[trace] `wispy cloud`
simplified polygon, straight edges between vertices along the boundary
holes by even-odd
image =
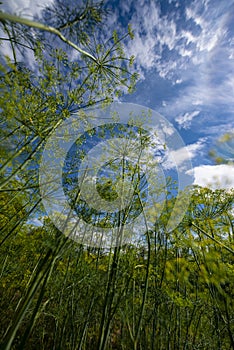
[[[233,38],[234,30],[233,26],[234,8],[234,4],[226,1],[218,2],[216,7],[210,1],[195,1],[186,8],[186,17],[192,24],[190,29],[183,29],[182,32],[186,45],[182,46],[178,49],[179,53],[187,59],[181,62],[177,63],[175,70],[177,71],[179,81],[183,80],[175,96],[168,101],[159,112],[176,121],[180,127],[187,129],[192,127],[201,131],[208,134],[214,134],[218,135],[223,132],[227,132],[233,125],[234,101],[234,79],[233,75],[234,69],[234,42]],[[165,77],[170,77],[169,71],[165,62],[164,64]],[[195,28],[199,28],[199,35],[196,34]],[[199,117],[196,111],[200,111]]]
[[[179,126],[184,128],[187,129],[191,124],[191,120],[192,122],[193,118],[199,115],[200,111],[194,110],[196,111],[194,111],[190,113],[188,113],[188,112],[182,115],[180,115],[176,118],[175,119],[175,120],[178,124]]]
[[[169,169],[173,168],[175,164],[182,169],[184,164],[191,161],[201,153],[206,144],[206,138],[200,138],[196,143],[190,144],[182,148],[180,148],[176,150],[172,150],[168,155],[168,157],[165,163],[163,164],[164,168]]]
[[[125,14],[129,15],[135,34],[135,40],[127,45],[129,52],[135,55],[137,69],[142,72],[153,68],[157,70],[161,76],[173,80],[178,74],[179,69],[182,73],[190,64],[198,65],[204,62],[211,51],[223,40],[225,40],[227,32],[227,23],[230,16],[229,10],[230,6],[230,2],[225,1],[217,2],[215,6],[207,1],[198,1],[188,2],[188,6],[182,9],[178,2],[169,2],[174,5],[174,10],[165,14],[161,11],[160,4],[152,1],[144,0],[140,0],[136,2],[132,0],[126,5],[125,1]],[[229,57],[232,57],[232,53],[229,53]]]
[[[8,0],[6,3],[6,1],[2,4],[1,8],[2,10],[7,12],[12,13],[19,15],[23,17],[31,17],[31,18],[37,15],[39,16],[42,10],[47,6],[52,4],[54,0],[16,0],[18,1],[12,0]]]
[[[179,88],[175,97],[164,101],[163,106],[159,111],[171,120],[176,120],[179,126],[186,129],[197,124],[201,123],[201,119],[208,118],[213,122],[220,110],[225,114],[225,126],[216,127],[216,131],[225,130],[226,126],[231,123],[231,115],[234,111],[234,82],[233,78],[234,62],[233,20],[232,15],[233,3],[225,0],[203,1],[199,0],[183,2],[183,6],[177,1],[168,1],[173,10],[165,14],[160,7],[160,3],[146,0],[131,1],[125,2],[123,15],[128,16],[135,33],[135,39],[126,46],[130,55],[136,55],[136,68],[142,79],[156,79],[157,73],[161,78],[169,80],[174,85],[178,84]],[[153,90],[151,100],[155,101],[157,92]],[[219,124],[223,123],[219,115]],[[210,113],[208,117],[207,110]]]

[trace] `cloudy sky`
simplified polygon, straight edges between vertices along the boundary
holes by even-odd
[[[213,161],[208,155],[209,150],[215,149],[218,155],[230,160],[234,158],[234,138],[217,142],[224,133],[234,133],[234,0],[163,0],[159,1],[141,0],[132,0],[127,2],[123,0],[111,1],[116,24],[130,22],[135,33],[135,39],[127,45],[128,51],[136,57],[136,67],[141,76],[141,80],[137,86],[136,92],[130,96],[125,96],[125,100],[145,105],[157,111],[169,120],[179,132],[187,146],[195,171],[195,183],[202,185],[218,186],[219,183],[226,187],[234,187],[234,168],[227,165],[215,165]]]
[[[202,185],[230,187],[234,187],[234,167],[226,164],[216,165],[208,154],[211,149],[216,151],[217,155],[231,161],[234,157],[234,146],[233,137],[223,137],[225,133],[234,134],[234,0],[109,0],[106,6],[111,10],[111,14],[109,26],[123,33],[130,21],[135,35],[134,40],[126,43],[127,54],[136,56],[135,67],[141,76],[133,95],[126,95],[121,99],[126,102],[133,102],[154,109],[170,121],[180,134],[186,145],[193,164],[195,176],[195,183]],[[54,0],[4,0],[4,10],[26,16],[40,15],[41,8]],[[221,137],[223,142],[217,142]]]

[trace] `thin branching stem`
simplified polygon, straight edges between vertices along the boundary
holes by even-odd
[[[38,22],[33,21],[25,18],[22,18],[18,16],[3,12],[0,12],[0,19],[4,24],[6,20],[7,21],[18,23],[37,29],[46,31],[56,35],[64,42],[85,56],[89,58],[96,63],[97,63],[97,61],[95,57],[89,53],[79,47],[74,43],[68,39],[57,29],[53,27],[45,25],[45,24]]]

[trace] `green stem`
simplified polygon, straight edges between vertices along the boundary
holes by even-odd
[[[143,318],[145,310],[147,296],[148,292],[149,280],[150,262],[151,258],[151,245],[150,241],[149,230],[147,222],[147,218],[146,218],[142,201],[140,197],[139,195],[139,197],[140,203],[143,211],[143,215],[145,223],[146,229],[147,244],[148,250],[147,262],[146,267],[145,286],[144,290],[143,295],[140,313],[138,321],[137,328],[136,332],[133,347],[134,345],[134,350],[137,350],[139,337],[140,337],[140,333],[142,325]]]
[[[200,231],[205,235],[215,242],[216,243],[220,245],[225,249],[233,254],[234,254],[234,251],[229,247],[224,244],[216,239],[216,238],[213,237],[208,233],[202,229],[193,222],[191,223],[192,225],[193,226]]]
[[[88,57],[96,63],[98,63],[95,57],[87,52],[83,50],[75,44],[68,39],[64,37],[60,31],[53,27],[37,22],[16,16],[8,13],[0,12],[0,21],[5,22],[6,20],[11,22],[18,23],[31,27],[49,32],[58,36],[61,40],[75,49],[79,52],[87,57]]]

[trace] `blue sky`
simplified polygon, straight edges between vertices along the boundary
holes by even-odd
[[[136,67],[141,76],[135,94],[124,97],[123,101],[134,102],[147,106],[157,111],[169,120],[179,132],[187,146],[195,169],[195,182],[202,185],[219,182],[224,186],[234,186],[234,168],[226,165],[215,165],[208,155],[209,149],[216,149],[217,153],[221,152],[216,141],[225,133],[234,131],[234,1],[198,0],[193,1],[189,0],[180,1],[172,0],[151,1],[145,0],[129,1],[117,0],[111,2],[113,11],[112,22],[125,24],[130,21],[135,34],[135,39],[126,45],[128,52],[136,57]],[[233,142],[222,146],[222,155],[226,158],[233,159],[234,153]]]
[[[195,170],[195,183],[202,185],[211,184],[214,188],[218,183],[224,187],[234,187],[234,168],[230,164],[215,165],[208,155],[209,149],[215,149],[225,157],[233,160],[234,148],[233,142],[225,142],[218,146],[217,141],[223,134],[234,131],[234,0],[228,0],[131,0],[109,0],[106,5],[112,10],[107,25],[111,30],[116,28],[119,33],[125,33],[128,23],[131,23],[135,36],[134,40],[125,43],[125,48],[128,54],[136,57],[134,68],[140,73],[140,79],[133,94],[122,96],[121,101],[136,103],[154,109],[169,120],[179,132],[186,145]],[[9,0],[4,2],[3,8],[10,12],[29,17],[36,15],[40,16],[40,12],[43,6],[53,2],[53,0]],[[5,53],[10,52],[9,48],[5,47]]]

